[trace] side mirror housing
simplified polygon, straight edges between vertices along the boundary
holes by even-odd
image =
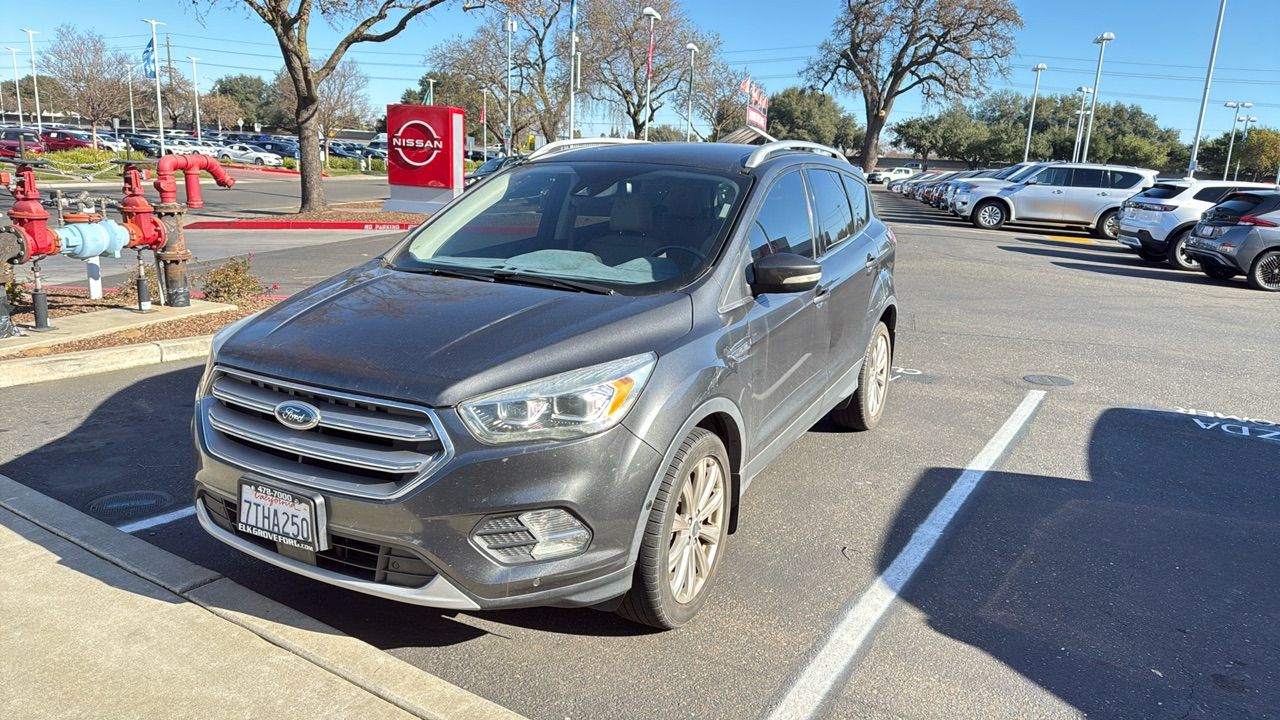
[[[1032,177],[1025,180],[1023,184],[1028,185],[1034,185],[1038,184],[1038,180],[1036,177]]]
[[[803,292],[813,289],[820,282],[822,269],[820,264],[813,260],[793,253],[777,253],[762,257],[754,262],[751,267],[752,271],[751,287],[754,294]]]

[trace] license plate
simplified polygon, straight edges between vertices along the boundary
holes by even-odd
[[[241,480],[237,520],[237,529],[242,532],[301,549],[315,552],[327,549],[327,537],[322,499],[281,489],[252,480]]]

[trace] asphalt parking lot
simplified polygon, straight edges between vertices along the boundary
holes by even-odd
[[[189,513],[192,465],[189,415],[199,364],[167,365],[9,389],[0,398],[0,472],[196,562],[531,718],[769,717],[946,718],[1271,718],[1280,709],[1280,520],[1280,395],[1275,394],[1276,296],[1145,263],[1116,244],[1092,241],[1083,234],[1016,229],[984,233],[915,202],[877,191],[877,207],[898,234],[901,318],[888,416],[872,434],[845,433],[821,422],[752,484],[711,600],[696,622],[676,632],[658,634],[595,611],[544,609],[472,614],[416,608],[342,591],[276,570],[207,538]],[[369,251],[367,241],[351,241],[352,265]]]

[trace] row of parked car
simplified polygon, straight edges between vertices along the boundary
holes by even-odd
[[[1280,292],[1280,194],[1274,184],[1235,181],[1158,178],[1156,170],[1118,165],[1060,162],[1023,162],[1000,169],[961,171],[926,170],[888,181],[888,188],[964,219],[981,229],[994,230],[1011,221],[1087,228],[1097,236],[1123,244],[1148,262],[1167,263],[1180,270],[1199,271],[1218,280],[1244,275],[1252,288]]]
[[[209,132],[197,138],[183,131],[165,131],[164,154],[207,154],[225,162],[238,162],[266,166],[281,166],[285,157],[299,158],[300,152],[296,137],[250,133]],[[94,147],[94,137],[90,132],[76,128],[48,126],[41,133],[34,128],[15,126],[0,127],[0,157],[14,157],[22,154],[33,155],[70,149]],[[162,153],[157,133],[124,132],[117,135],[101,131],[96,134],[98,147],[118,152],[130,149],[151,157],[157,157]],[[328,151],[332,157],[386,159],[385,149],[353,142],[329,141]]]

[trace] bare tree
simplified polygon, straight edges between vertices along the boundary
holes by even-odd
[[[872,170],[878,158],[879,137],[899,96],[919,87],[927,101],[973,97],[981,94],[984,78],[993,72],[1003,72],[1014,49],[1013,31],[1022,26],[1022,18],[1011,0],[846,0],[832,32],[806,70],[807,78],[825,88],[833,83],[863,97],[866,116],[866,134],[863,144],[863,167]]]
[[[172,129],[177,128],[179,124],[189,123],[194,127],[194,106],[192,88],[192,84],[179,69],[162,65],[158,68],[162,78],[162,108],[166,118],[166,128]]]
[[[202,117],[205,124],[214,124],[220,132],[226,127],[236,126],[238,120],[242,119],[243,113],[238,101],[229,95],[211,93],[202,96],[200,100]]]
[[[365,124],[371,113],[370,105],[366,93],[368,79],[354,60],[345,60],[318,86],[319,96],[316,112],[316,124],[324,140],[326,166],[329,154],[329,142],[337,129]],[[291,109],[296,107],[297,100],[292,83],[282,71],[277,75],[276,82],[286,107]]]
[[[720,61],[712,60],[699,69],[695,77],[696,92],[694,106],[694,116],[709,125],[709,129],[705,139],[715,141],[745,124],[746,108],[746,95],[740,87],[745,74]]]
[[[383,42],[400,34],[411,21],[445,0],[241,0],[272,29],[282,52],[285,68],[297,101],[294,115],[300,148],[301,212],[323,210],[327,208],[323,185],[319,122],[320,84],[334,72],[353,44]],[[323,61],[313,61],[308,38],[311,22],[317,18],[339,33],[339,40]],[[352,28],[342,34],[343,26]]]
[[[57,79],[65,94],[66,110],[73,111],[90,123],[94,146],[97,147],[97,128],[128,106],[129,61],[123,53],[110,50],[102,36],[90,31],[80,33],[71,25],[65,24],[57,27],[52,45],[41,54],[40,61],[47,73]]]
[[[637,10],[637,3],[631,0],[594,0],[587,7],[579,44],[584,60],[583,67],[584,91],[593,99],[614,107],[630,120],[636,137],[640,136],[659,110],[670,101],[680,98],[688,67],[687,42],[694,42],[703,52],[705,57],[713,57],[718,51],[720,42],[717,36],[700,31],[674,0],[653,0],[652,5],[663,17],[654,26],[654,45],[652,71],[652,106],[646,114],[646,77],[650,24]]]

